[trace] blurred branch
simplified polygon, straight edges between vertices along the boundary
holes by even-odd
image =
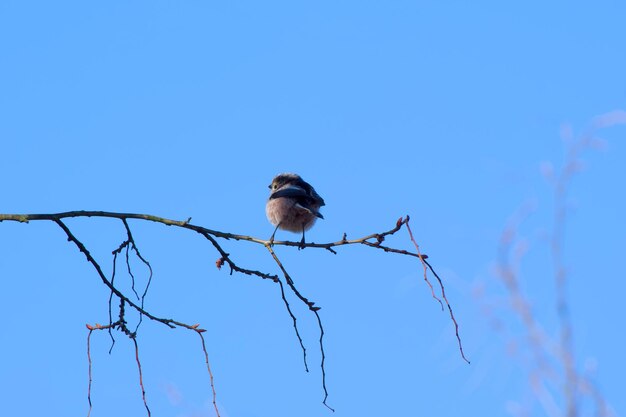
[[[524,329],[526,345],[532,353],[532,367],[529,372],[529,384],[547,416],[579,417],[582,413],[584,400],[588,397],[595,408],[595,416],[604,417],[614,415],[603,396],[595,387],[590,377],[577,368],[573,341],[574,333],[570,312],[570,303],[567,290],[568,276],[564,258],[565,233],[568,211],[567,197],[573,178],[582,168],[581,154],[585,151],[603,146],[603,142],[596,137],[596,130],[610,126],[626,123],[626,112],[614,111],[595,118],[590,128],[578,137],[574,137],[570,126],[563,126],[561,133],[566,144],[565,159],[562,167],[556,171],[550,163],[542,164],[542,172],[552,187],[554,204],[553,229],[550,238],[550,251],[555,289],[555,308],[558,321],[558,341],[552,340],[542,327],[541,322],[536,316],[528,295],[523,292],[520,266],[528,247],[527,242],[517,236],[520,226],[533,210],[529,206],[524,207],[514,216],[502,233],[498,249],[498,262],[496,272],[507,291],[511,311],[518,317]],[[564,410],[559,409],[562,403]]]

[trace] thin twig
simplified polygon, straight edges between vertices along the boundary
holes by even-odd
[[[143,376],[141,364],[139,357],[138,345],[137,341],[135,337],[132,338],[135,348],[135,356],[138,369],[139,377],[139,382],[142,393],[142,397],[144,405],[147,411],[148,417],[152,416],[151,415],[150,409],[149,409],[146,398],[146,394],[143,382]]]
[[[303,342],[303,340],[299,332],[297,325],[297,319],[295,315],[294,315],[286,298],[284,288],[282,281],[278,280],[279,285],[281,293],[281,297],[288,312],[288,313],[292,319],[293,325],[294,330],[302,350],[303,354],[303,360],[306,373],[310,371],[308,367],[306,348]]]
[[[88,369],[88,393],[87,397],[89,406],[87,417],[89,417],[91,413],[92,407],[91,395],[92,379],[92,363],[90,349],[90,340],[93,330],[90,326],[87,326],[89,330],[87,337],[87,347]]]
[[[430,288],[432,297],[439,302],[439,303],[443,312],[443,304],[440,298],[436,294],[433,286],[428,278],[427,273],[427,264],[422,256],[420,251],[419,246],[415,240],[411,229],[409,223],[410,218],[407,214],[406,221],[406,226],[411,240],[414,245],[419,256],[419,258],[423,267],[424,275],[424,280]]]
[[[217,417],[220,417],[219,409],[218,409],[216,397],[216,390],[215,390],[213,374],[211,370],[208,355],[204,338],[202,333],[206,330],[203,329],[196,329],[196,332],[199,336],[201,340],[203,352],[205,356],[205,360],[210,379],[210,383],[212,391],[212,400]]]
[[[324,331],[322,322],[318,312],[321,308],[314,305],[316,304],[303,296],[295,286],[295,283],[272,248],[270,244],[265,246],[282,272],[288,285],[292,291],[316,316],[320,333],[319,343],[320,347],[321,357],[322,387],[325,394],[322,403],[333,412],[336,411],[327,404],[328,392],[326,384],[325,357],[323,342]],[[282,289],[282,282],[281,284],[281,289],[283,300],[288,307],[288,304]],[[300,341],[301,341],[296,325],[295,318],[294,316],[294,328],[296,328],[296,332]],[[305,352],[304,347],[301,342],[303,351]],[[306,356],[305,358],[305,367],[306,365]]]
[[[112,305],[114,293],[112,290],[110,290],[108,302],[108,307],[109,325],[107,329],[109,336],[111,340],[111,344],[109,350],[110,355],[112,351],[116,342],[112,332],[112,322],[113,324],[112,315]],[[113,251],[113,263],[111,277],[111,286],[113,286],[115,282],[116,270],[116,264],[118,252],[123,247],[123,243],[118,249],[118,251]]]
[[[108,325],[103,326],[99,324],[91,325],[87,324],[86,326],[89,331],[87,337],[87,347],[88,369],[88,391],[87,396],[89,407],[87,417],[89,417],[91,413],[92,409],[91,391],[92,383],[92,370],[91,345],[90,341],[93,330],[108,330],[117,325],[117,323],[113,323]]]
[[[319,343],[321,355],[321,362],[320,364],[322,376],[322,385],[324,392],[324,397],[322,402],[327,408],[333,412],[335,412],[334,408],[330,407],[327,403],[328,395],[329,395],[326,384],[325,359],[325,354],[323,340],[324,334],[324,330],[321,319],[317,310],[312,310],[317,319],[320,332]]]
[[[127,233],[128,242],[129,242],[136,255],[147,267],[149,271],[149,276],[148,281],[144,290],[141,297],[141,307],[144,308],[144,301],[151,283],[153,275],[153,270],[150,263],[142,256],[137,246],[129,226],[127,222],[126,218],[121,218]],[[127,258],[128,270],[130,275],[132,276],[130,265],[128,262],[128,256]],[[133,292],[134,290],[134,276],[133,278]]]
[[[451,304],[449,302],[445,293],[445,288],[441,279],[427,260],[423,260],[428,266],[430,270],[436,278],[440,286],[442,292],[442,296],[448,308],[450,317],[454,324],[455,328],[455,332],[460,352],[463,359],[469,364],[470,362],[466,357],[464,353],[462,344],[461,339],[459,333],[459,326],[452,310]]]
[[[461,339],[459,333],[459,326],[454,315],[452,308],[449,302],[445,293],[445,288],[443,282],[428,261],[422,257],[420,257],[421,262],[426,264],[437,280],[439,284],[441,291],[442,297],[446,304],[448,308],[450,317],[455,327],[455,332],[459,348],[460,353],[462,358],[469,364],[470,362],[466,357],[464,353],[462,344]],[[411,230],[409,224],[409,218],[407,215],[405,223],[410,236],[411,241],[415,246],[419,253],[419,248],[414,238]],[[441,303],[441,300],[436,297],[435,298]]]

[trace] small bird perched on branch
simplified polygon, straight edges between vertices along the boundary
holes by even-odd
[[[269,186],[271,193],[266,205],[266,214],[269,221],[276,226],[270,240],[270,244],[273,243],[275,234],[278,229],[286,230],[298,233],[302,231],[302,239],[300,243],[300,248],[304,248],[305,240],[304,232],[312,227],[317,219],[323,217],[319,211],[320,207],[325,205],[323,198],[319,196],[313,187],[302,179],[299,175],[291,173],[284,173],[276,176]]]

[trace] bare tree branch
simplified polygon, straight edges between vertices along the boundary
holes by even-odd
[[[205,343],[202,334],[205,330],[176,320],[159,317],[144,308],[144,301],[151,282],[153,273],[152,266],[141,254],[136,244],[128,220],[143,220],[194,231],[209,241],[219,254],[216,264],[218,270],[227,263],[231,273],[236,272],[270,281],[279,284],[282,300],[293,322],[293,327],[303,353],[305,369],[308,373],[307,354],[305,346],[297,325],[297,319],[290,306],[282,280],[275,274],[239,266],[221,246],[217,239],[245,241],[255,244],[262,245],[266,248],[280,270],[287,286],[293,295],[304,304],[316,317],[319,329],[319,347],[321,355],[321,372],[324,395],[322,403],[331,410],[335,411],[327,404],[328,394],[325,364],[326,354],[324,348],[324,328],[319,313],[320,307],[303,295],[297,288],[293,279],[273,249],[273,245],[303,248],[321,248],[337,254],[336,248],[347,245],[363,245],[392,253],[419,258],[424,268],[424,278],[431,290],[433,298],[443,305],[427,277],[427,268],[433,273],[439,283],[442,297],[446,304],[455,327],[461,357],[469,363],[464,354],[459,333],[459,328],[445,293],[443,282],[426,260],[428,256],[421,253],[409,227],[409,217],[397,219],[395,227],[383,232],[370,234],[356,239],[348,239],[346,234],[338,241],[326,243],[306,243],[286,241],[272,241],[239,234],[222,232],[191,224],[191,217],[183,222],[146,214],[108,212],[104,211],[72,211],[52,214],[0,214],[0,221],[12,221],[26,223],[33,221],[52,221],[62,229],[68,239],[83,253],[111,294],[109,301],[109,325],[88,326],[89,331],[88,340],[89,380],[88,400],[91,412],[91,357],[89,347],[91,332],[95,330],[107,330],[115,343],[111,330],[118,330],[132,339],[135,345],[138,366],[140,374],[140,384],[145,407],[150,417],[150,411],[146,401],[136,338],[138,329],[144,316],[153,321],[159,322],[171,328],[180,327],[195,331],[200,336],[210,378],[215,410],[219,417],[212,374],[209,366]],[[77,238],[63,220],[70,218],[83,218],[86,217],[112,218],[122,221],[127,238],[113,251],[113,271],[109,280],[98,262],[83,243]],[[131,289],[137,301],[134,301],[115,286],[115,277],[117,256],[124,251],[127,271],[131,279]],[[150,277],[140,297],[135,287],[135,276],[132,271],[129,255],[131,250],[148,269]],[[403,226],[407,227],[412,242],[418,253],[383,245],[384,239],[397,233]],[[139,313],[139,321],[134,331],[129,331],[125,317],[125,306],[129,306]],[[119,319],[113,323],[112,312],[112,304],[114,295],[119,301]]]

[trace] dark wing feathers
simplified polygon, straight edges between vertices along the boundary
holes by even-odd
[[[288,186],[280,189],[274,192],[270,195],[270,199],[285,197],[298,199],[298,202],[310,204],[311,203],[316,203],[323,207],[325,203],[322,197],[317,194],[317,193],[311,185],[300,179],[301,180],[296,181]]]
[[[320,206],[324,206],[326,204],[325,203],[322,197],[318,195],[314,188],[308,183],[300,178],[298,180],[294,182],[294,186],[295,185],[302,188],[307,194],[309,196],[313,198],[318,202]]]
[[[297,205],[309,211],[318,217],[324,218],[318,210],[313,208],[315,206],[319,207],[325,205],[324,201],[309,184],[301,180],[289,185],[274,192],[270,195],[270,199],[282,198],[282,197],[295,199]]]
[[[309,195],[302,187],[292,185],[281,189],[274,192],[270,195],[270,199],[273,199],[283,197],[294,198],[299,199],[301,198],[306,199],[311,197]]]

